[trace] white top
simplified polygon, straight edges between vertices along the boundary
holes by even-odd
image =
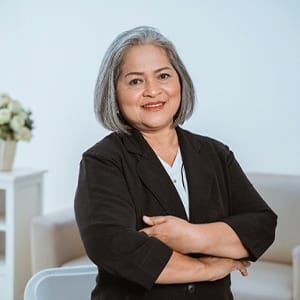
[[[172,167],[159,157],[158,157],[161,163],[165,169],[172,181],[181,199],[187,215],[189,219],[189,206],[188,187],[186,177],[186,175],[184,167],[180,150],[180,148],[179,147],[173,164]]]

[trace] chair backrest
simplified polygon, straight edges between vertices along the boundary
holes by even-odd
[[[43,270],[33,275],[33,276],[27,283],[24,294],[24,300],[64,300],[68,299],[77,300],[87,300],[91,298],[91,292],[95,286],[95,281],[97,273],[97,268],[93,265],[88,266],[72,267],[51,268]]]
[[[78,228],[76,223],[73,209],[67,209],[67,210],[51,213],[36,217],[32,220],[31,229],[32,273],[34,273],[47,268],[59,267],[68,262],[86,254],[80,237]]]
[[[292,249],[300,243],[300,176],[282,175],[251,173],[246,174],[257,190],[278,216],[278,223],[276,233],[275,241],[272,245],[261,258],[263,260],[291,264],[292,262]]]

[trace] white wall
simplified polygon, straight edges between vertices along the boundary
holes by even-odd
[[[0,0],[0,93],[7,92],[32,110],[35,123],[34,138],[30,143],[18,142],[16,167],[31,167],[48,170],[45,180],[45,196],[44,211],[48,212],[72,206],[81,153],[107,133],[96,123],[93,113],[93,91],[99,65],[105,50],[117,33],[135,26],[145,24],[157,27],[175,43],[193,78],[198,94],[197,110],[191,120],[186,123],[185,127],[199,133],[217,138],[230,145],[244,169],[250,171],[270,172],[300,175],[300,140],[299,135],[300,87],[300,1],[284,0],[252,0],[215,0],[211,1],[175,0],[128,1],[118,0],[103,1],[95,0],[44,0]]]

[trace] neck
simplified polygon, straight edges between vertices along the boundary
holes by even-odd
[[[165,130],[157,132],[141,132],[143,136],[152,149],[156,154],[158,156],[166,162],[171,166],[172,166],[176,156],[178,148],[178,140],[177,133],[175,129],[176,128],[170,128]]]
[[[178,141],[177,134],[175,128],[168,128],[158,132],[156,131],[141,132],[141,133],[150,146],[155,150],[155,148],[178,146]]]

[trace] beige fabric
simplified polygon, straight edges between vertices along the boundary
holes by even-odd
[[[249,176],[250,180],[263,197],[265,200],[278,215],[278,224],[276,232],[276,240],[263,256],[262,259],[268,261],[292,264],[292,249],[298,245],[300,245],[300,237],[299,230],[295,230],[296,228],[300,229],[300,176],[275,175],[250,173]]]
[[[71,260],[67,262],[62,265],[63,267],[80,266],[84,266],[93,264],[91,260],[85,255],[83,256],[82,256],[78,258]]]
[[[300,226],[300,176],[294,176],[250,173],[248,176],[250,180],[266,201],[278,215],[278,223],[275,241],[258,262],[254,263],[249,270],[249,276],[245,278],[240,277],[237,273],[232,273],[232,285],[236,300],[283,300],[287,299],[294,300],[300,300],[300,236],[299,232]]]
[[[73,211],[72,209],[37,217],[32,221],[31,228],[32,261],[32,269],[33,273],[46,268],[54,267],[58,267],[69,261],[85,255],[85,253],[82,242],[79,235]]]
[[[299,246],[293,249],[293,299],[296,300],[300,300],[300,244]],[[299,231],[299,227],[298,230],[296,231]]]
[[[249,269],[249,275],[246,277],[241,276],[239,272],[236,271],[232,273],[232,289],[235,300],[292,300],[292,267],[289,265],[261,261],[253,264]]]

